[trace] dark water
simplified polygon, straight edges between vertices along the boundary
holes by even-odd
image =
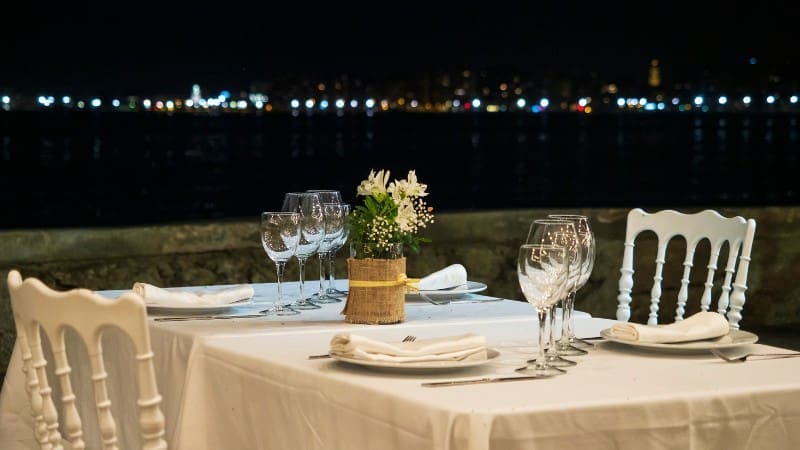
[[[784,114],[643,113],[590,115],[568,114],[406,114],[290,116],[281,114],[212,116],[183,114],[60,112],[0,112],[0,195],[4,204],[0,228],[15,228],[126,225],[205,219],[257,217],[261,210],[278,209],[285,191],[328,188],[341,190],[348,200],[355,201],[355,188],[371,169],[391,169],[393,177],[404,178],[409,169],[416,169],[420,181],[429,184],[429,202],[438,212],[451,211],[549,207],[658,207],[800,205],[798,115]]]

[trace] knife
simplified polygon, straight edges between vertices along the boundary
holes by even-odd
[[[225,315],[189,316],[161,317],[156,317],[153,321],[179,321],[202,320],[227,319],[250,318],[254,318],[263,317],[265,314],[246,314],[244,315],[231,315],[225,316]]]
[[[492,377],[479,378],[475,379],[455,380],[432,382],[427,382],[421,383],[421,386],[426,387],[437,387],[454,386],[476,384],[507,382],[551,378],[554,376],[543,376],[531,375],[529,376]]]

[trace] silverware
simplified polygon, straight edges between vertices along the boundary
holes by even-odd
[[[495,383],[506,382],[531,380],[538,379],[551,378],[554,376],[544,376],[531,375],[527,376],[492,377],[479,378],[475,379],[453,380],[430,382],[421,383],[421,386],[426,387],[438,387],[455,386],[475,384]]]
[[[312,360],[315,359],[324,359],[329,358],[332,356],[328,353],[324,354],[312,355],[308,356],[308,359]],[[403,342],[412,342],[416,340],[416,336],[410,335],[405,337],[402,341]]]
[[[182,316],[160,317],[156,317],[153,321],[183,321],[204,320],[227,319],[256,318],[262,317],[266,314],[260,312],[252,314],[228,315],[208,315],[204,316],[200,315],[196,316]]]
[[[416,293],[423,299],[433,304],[438,306],[451,304],[474,303],[481,303],[498,301],[502,301],[502,298],[494,297],[489,297],[478,299],[464,299],[462,298],[444,299],[437,300],[421,291]]]
[[[745,362],[749,357],[753,356],[762,357],[761,359],[776,359],[796,357],[800,357],[800,352],[788,353],[749,353],[742,355],[734,357],[730,357],[726,355],[720,351],[716,349],[709,350],[716,356],[730,363]]]

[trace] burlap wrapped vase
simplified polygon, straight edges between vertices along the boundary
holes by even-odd
[[[351,243],[351,256],[347,261],[348,265],[349,291],[343,312],[346,322],[365,324],[391,324],[405,321],[405,300],[406,284],[405,280],[406,258],[402,256],[402,243],[392,244],[392,248],[387,251],[383,249],[376,251],[365,248],[371,244]]]

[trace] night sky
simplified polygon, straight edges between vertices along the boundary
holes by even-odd
[[[523,70],[550,67],[576,71],[596,71],[607,77],[643,68],[651,58],[657,58],[678,77],[695,77],[711,71],[737,72],[753,56],[764,66],[796,75],[799,56],[793,15],[783,3],[750,2],[737,9],[733,2],[720,3],[724,8],[697,9],[706,2],[633,2],[629,4],[597,2],[563,8],[541,2],[454,2],[443,5],[373,2],[368,6],[351,4],[292,2],[290,7],[277,7],[269,2],[225,2],[179,7],[141,3],[107,3],[109,9],[70,4],[66,7],[44,7],[40,3],[5,18],[0,28],[0,89],[21,91],[43,89],[116,95],[184,93],[193,82],[214,88],[246,89],[251,82],[292,74],[322,77],[348,73],[369,78],[407,77],[427,71],[456,70],[464,68],[517,68]]]

